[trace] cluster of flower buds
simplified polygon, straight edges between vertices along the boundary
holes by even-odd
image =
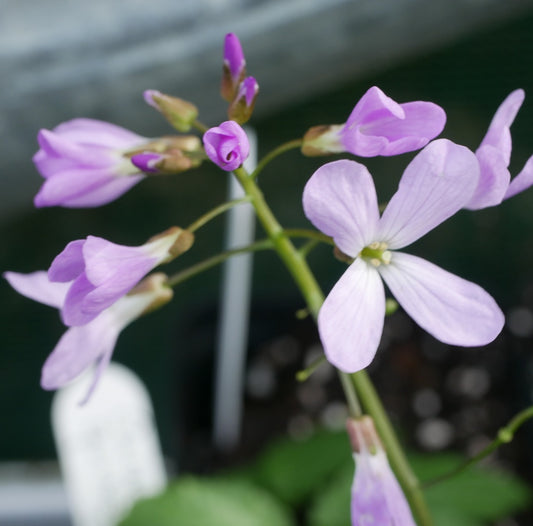
[[[224,52],[223,73],[221,85],[221,94],[224,99],[230,103],[228,109],[228,118],[240,124],[247,122],[251,117],[259,90],[259,86],[254,77],[246,76],[246,62],[242,47],[238,38],[235,34],[230,33],[225,36]]]

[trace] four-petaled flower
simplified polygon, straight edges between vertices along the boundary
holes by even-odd
[[[90,236],[85,240],[71,241],[54,260],[48,271],[50,281],[70,284],[61,308],[62,321],[69,326],[77,326],[89,323],[132,289],[148,272],[161,263],[169,261],[191,247],[193,238],[192,234],[177,227],[173,227],[140,246],[134,247],[119,245],[98,237]]]
[[[509,198],[525,190],[533,185],[533,156],[530,157],[519,174],[511,180],[511,176],[508,169],[512,147],[510,128],[525,98],[524,90],[518,89],[509,94],[497,110],[491,122],[486,134],[475,153],[480,165],[480,178],[475,193],[465,207],[471,209],[480,209],[496,205]]]
[[[408,504],[399,484],[391,469],[371,418],[366,416],[356,420],[350,419],[346,423],[353,451],[353,455],[356,466],[352,487],[351,508],[351,516],[352,526],[416,526]]]
[[[41,386],[47,390],[54,390],[64,386],[94,364],[97,364],[92,381],[82,404],[88,400],[110,359],[120,332],[134,320],[155,306],[168,302],[172,297],[172,289],[164,285],[166,277],[162,274],[153,274],[148,277],[126,296],[122,297],[115,303],[85,325],[69,328],[63,335],[43,365],[41,376]],[[63,307],[71,283],[56,283],[49,281],[46,271],[38,271],[30,274],[23,274],[12,272],[5,272],[4,277],[17,292],[36,301],[59,309]]]
[[[33,158],[36,167],[45,180],[34,200],[35,207],[60,206],[72,208],[85,207],[96,207],[110,202],[122,195],[145,177],[128,157],[127,152],[143,147],[149,140],[121,127],[102,121],[81,118],[62,123],[52,130],[41,129],[38,135],[38,140],[40,148]]]
[[[405,170],[396,193],[389,202],[381,218],[372,177],[364,166],[353,161],[343,160],[326,164],[315,172],[304,189],[303,202],[306,215],[317,228],[333,238],[338,249],[354,260],[326,298],[318,317],[319,332],[328,360],[343,371],[354,372],[364,368],[372,361],[380,341],[385,315],[385,295],[382,278],[405,311],[425,330],[444,343],[462,346],[479,346],[491,342],[503,328],[504,316],[492,298],[480,287],[445,271],[423,259],[397,251],[415,241],[466,205],[475,190],[479,175],[479,166],[475,155],[466,148],[442,139],[433,142],[415,157]]]
[[[318,126],[310,129],[304,137],[302,150],[305,155],[322,155],[328,153],[349,152],[360,157],[391,156],[420,149],[442,132],[446,121],[445,111],[434,103],[417,101],[400,104],[389,97],[380,89],[374,86],[367,91],[355,106],[346,123],[342,125]]]

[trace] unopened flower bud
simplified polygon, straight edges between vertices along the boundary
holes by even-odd
[[[224,49],[224,54],[223,73],[221,87],[221,94],[223,98],[231,103],[235,97],[237,91],[240,84],[246,75],[246,62],[240,42],[237,36],[232,33],[228,33],[225,38]]]
[[[228,116],[230,120],[234,120],[240,124],[247,122],[251,116],[254,108],[256,98],[259,91],[259,86],[254,77],[246,77],[241,83],[234,99],[228,109]]]
[[[221,168],[226,171],[232,171],[239,167],[249,155],[250,145],[245,132],[235,121],[225,121],[218,127],[211,128],[204,134],[203,139],[205,150],[208,157]]]
[[[201,142],[199,138],[191,135],[192,136],[175,136],[161,137],[143,145],[143,149],[131,151],[127,153],[133,165],[144,172],[150,174],[173,174],[182,172],[200,165],[204,156]]]
[[[198,110],[195,105],[182,99],[164,94],[156,90],[146,90],[143,95],[146,102],[151,106],[160,111],[171,125],[179,131],[188,132],[198,116]]]
[[[158,173],[159,171],[157,167],[158,163],[164,159],[163,155],[153,152],[141,152],[143,153],[136,154],[131,157],[131,162],[138,168],[142,171],[146,173]]]

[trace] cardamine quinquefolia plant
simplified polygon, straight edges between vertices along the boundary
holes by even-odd
[[[72,241],[56,256],[48,269],[26,274],[5,271],[4,277],[18,293],[58,309],[66,331],[43,364],[41,384],[44,389],[55,390],[76,379],[86,368],[95,367],[93,381],[83,403],[88,403],[112,356],[120,332],[139,317],[167,305],[179,283],[235,255],[249,251],[272,250],[278,254],[301,293],[308,312],[316,319],[326,359],[337,369],[351,415],[347,423],[356,465],[351,507],[352,525],[396,526],[431,525],[431,519],[421,487],[412,472],[377,393],[365,371],[376,355],[383,330],[388,290],[403,309],[422,328],[442,343],[463,347],[483,346],[496,339],[506,321],[495,300],[483,288],[421,258],[403,250],[464,208],[474,210],[496,205],[533,185],[533,156],[513,179],[510,174],[511,137],[509,129],[525,97],[522,90],[513,91],[498,108],[486,134],[476,151],[440,137],[446,122],[445,110],[432,102],[420,101],[398,103],[374,86],[361,96],[345,123],[314,126],[299,138],[281,145],[265,156],[251,174],[242,166],[251,150],[244,124],[251,116],[260,91],[257,80],[247,74],[245,57],[237,36],[229,33],[225,39],[221,95],[228,105],[228,119],[209,128],[198,120],[199,111],[194,104],[153,89],[144,93],[145,101],[160,112],[181,135],[148,138],[110,123],[89,119],[75,119],[38,133],[39,149],[32,160],[45,181],[35,198],[35,206],[96,207],[113,201],[148,177],[189,172],[210,161],[236,178],[245,193],[244,198],[222,203],[185,227],[171,226],[139,246],[125,246],[94,236]],[[318,230],[285,230],[274,215],[258,185],[258,175],[275,157],[298,147],[304,156],[344,155],[350,157],[323,164],[309,178],[302,195],[304,214]],[[172,262],[202,238],[196,233],[207,223],[241,203],[251,203],[266,237],[248,246],[217,255],[173,275],[164,275],[158,267]],[[398,188],[386,206],[380,208],[372,176],[361,161],[368,157],[397,155],[416,152],[399,179]],[[325,297],[308,263],[309,244],[332,244],[336,257],[347,263],[347,269]],[[306,238],[309,243],[299,246],[295,238]]]

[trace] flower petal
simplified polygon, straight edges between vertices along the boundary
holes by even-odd
[[[378,87],[373,87],[368,90],[355,107],[340,133],[341,140],[347,151],[359,156],[370,157],[379,155],[390,156],[416,150],[424,146],[441,132],[445,125],[446,117],[444,110],[435,104],[421,101],[399,104],[387,96]]]
[[[140,173],[139,175],[126,175],[115,177],[108,179],[106,183],[101,185],[94,185],[83,193],[75,196],[68,197],[61,202],[61,206],[69,208],[94,207],[104,205],[116,199],[121,196],[146,177]]]
[[[407,313],[425,330],[439,340],[448,344],[462,346],[481,346],[493,341],[503,328],[504,316],[492,297],[479,286],[450,273],[423,259],[403,253],[393,252],[390,265],[381,265],[378,270],[394,296]]]
[[[505,194],[504,199],[507,199],[514,196],[523,191],[533,186],[533,156],[530,157],[521,171],[517,176],[513,178]]]
[[[72,141],[80,144],[102,146],[108,149],[130,149],[150,140],[122,127],[100,120],[84,118],[79,118],[62,123],[54,128],[53,132],[60,135],[67,136]]]
[[[70,282],[77,278],[85,269],[85,263],[83,257],[83,246],[86,241],[84,240],[76,240],[67,244],[63,251],[55,257],[48,271],[48,277],[51,282]]]
[[[52,283],[49,279],[46,271],[37,271],[29,274],[24,274],[13,272],[4,272],[3,276],[14,289],[20,294],[38,302],[57,308],[61,308],[71,283]]]
[[[158,259],[147,253],[143,246],[135,247],[120,245],[95,236],[88,236],[83,246],[83,255],[86,267],[86,274],[93,285],[99,286],[114,281],[120,289],[133,281],[132,287],[150,270],[156,265]]]
[[[507,166],[509,165],[512,145],[511,144],[511,137],[509,128],[513,122],[525,98],[525,93],[521,88],[512,92],[502,103],[497,110],[492,120],[488,130],[479,147],[486,145],[490,145],[498,149],[501,153]]]
[[[379,214],[376,193],[372,178],[365,166],[354,161],[340,160],[323,165],[312,176],[306,184],[303,195],[303,205],[306,216],[317,228],[327,235],[332,236],[339,249],[349,256],[354,257],[368,244],[374,241],[374,235],[379,219]]]
[[[318,325],[321,340],[328,360],[338,368],[346,372],[356,372],[368,366],[376,353],[381,337],[385,313],[385,296],[382,282],[376,269],[372,267],[360,259],[356,259],[348,268],[333,288],[327,297],[318,315]]]
[[[445,139],[439,139],[431,143],[415,157],[406,169],[400,181],[398,190],[388,204],[379,223],[377,235],[380,241],[386,242],[393,249],[406,246],[418,239],[464,207],[474,193],[479,177],[479,164],[475,156],[470,150]]]
[[[62,387],[75,378],[101,356],[112,353],[115,344],[122,327],[118,326],[113,322],[113,318],[104,312],[100,317],[86,325],[69,328],[63,335],[56,346],[43,365],[41,376],[41,386],[47,390],[53,390]]]
[[[356,470],[352,487],[352,497],[351,506],[352,526],[381,525],[416,526],[405,497],[390,467],[384,451],[380,449],[374,455],[367,451],[360,454],[354,454],[356,465]]]
[[[510,174],[508,170],[506,161],[500,150],[489,144],[480,147],[476,152],[476,156],[479,162],[480,168],[480,176],[476,190],[465,208],[475,210],[497,205],[501,202],[508,188],[510,180]]]

